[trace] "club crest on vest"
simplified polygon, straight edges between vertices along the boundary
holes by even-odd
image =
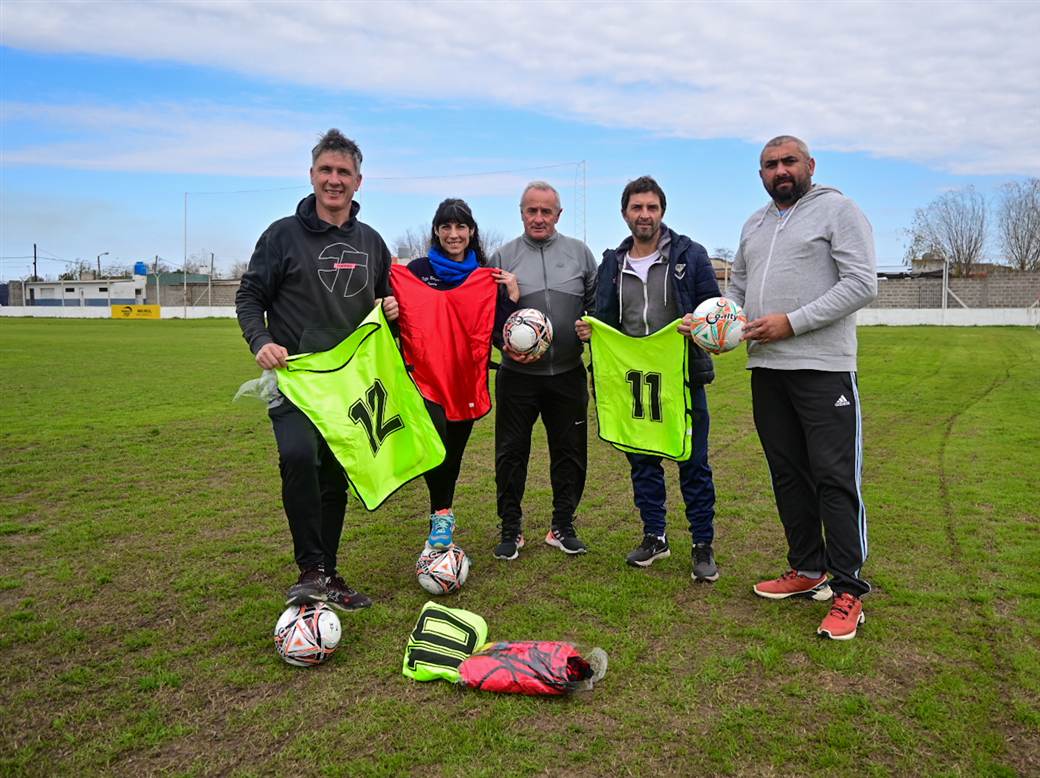
[[[674,274],[676,279],[680,280],[684,279],[686,267],[686,263],[676,263]]]

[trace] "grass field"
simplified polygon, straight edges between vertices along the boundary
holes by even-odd
[[[496,562],[492,421],[477,424],[457,496],[458,540],[474,560],[470,583],[450,603],[485,615],[493,639],[567,639],[608,651],[611,670],[594,692],[562,700],[500,697],[407,680],[399,673],[405,640],[425,599],[412,571],[425,531],[426,488],[413,482],[371,515],[352,503],[343,540],[346,578],[377,601],[369,611],[343,616],[345,639],[330,663],[308,671],[286,666],[276,655],[270,638],[293,568],[269,423],[261,405],[229,402],[238,384],[258,373],[232,321],[119,322],[0,319],[0,678],[0,770],[1,774],[658,775],[1038,775],[1040,767],[1040,334],[1024,328],[869,328],[861,331],[860,382],[865,424],[865,491],[870,519],[871,558],[864,572],[874,585],[861,635],[850,643],[821,642],[814,634],[825,604],[764,601],[752,595],[751,584],[785,569],[785,546],[750,413],[749,381],[740,352],[717,359],[718,379],[709,391],[718,504],[716,552],[723,577],[714,585],[693,585],[681,508],[672,502],[672,558],[640,572],[622,562],[641,535],[624,458],[601,441],[590,440],[590,474],[578,526],[591,552],[568,559],[539,541],[550,514],[544,436],[538,432],[526,506],[529,545],[516,563]]]

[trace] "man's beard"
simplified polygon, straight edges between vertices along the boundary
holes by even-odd
[[[782,205],[790,205],[794,203],[808,191],[811,186],[811,180],[807,179],[802,183],[793,178],[788,178],[783,180],[778,184],[774,182],[773,188],[769,189],[769,194],[776,203]],[[782,192],[779,190],[780,184],[791,183],[791,187]]]

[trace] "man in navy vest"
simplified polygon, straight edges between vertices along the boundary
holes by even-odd
[[[668,228],[662,221],[666,208],[665,192],[653,178],[644,176],[627,183],[621,198],[621,214],[631,233],[616,249],[604,251],[597,279],[595,317],[627,335],[640,338],[649,335],[692,312],[700,302],[721,294],[705,247]],[[692,578],[699,582],[714,582],[720,577],[713,553],[715,490],[708,455],[709,414],[704,386],[715,379],[711,357],[689,340],[691,393],[693,404],[693,450],[689,459],[678,463],[679,479],[692,541]],[[666,489],[661,457],[628,452],[635,504],[643,522],[643,541],[625,558],[629,565],[645,568],[671,554],[666,532]],[[591,334],[588,324],[579,320],[575,325],[579,338],[587,340]],[[683,322],[679,330],[689,338],[690,326]]]

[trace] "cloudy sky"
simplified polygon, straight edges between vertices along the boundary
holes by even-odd
[[[39,245],[41,274],[53,275],[78,258],[111,266],[159,256],[174,266],[187,254],[214,253],[219,267],[248,258],[258,234],[308,192],[309,149],[321,131],[335,125],[359,142],[365,154],[362,216],[392,245],[405,230],[425,228],[439,200],[452,195],[469,199],[483,230],[510,238],[520,231],[516,199],[525,182],[538,177],[556,184],[565,200],[561,231],[586,237],[596,255],[625,236],[618,200],[624,182],[643,173],[656,176],[668,194],[667,224],[711,248],[735,247],[743,219],[766,200],[755,171],[760,143],[778,133],[798,134],[810,143],[817,161],[816,181],[837,186],[861,205],[875,227],[880,265],[899,265],[913,211],[948,189],[972,184],[989,197],[1006,180],[1040,174],[1040,2],[819,3],[313,2],[4,2],[0,22],[0,281],[29,274],[33,242]]]

